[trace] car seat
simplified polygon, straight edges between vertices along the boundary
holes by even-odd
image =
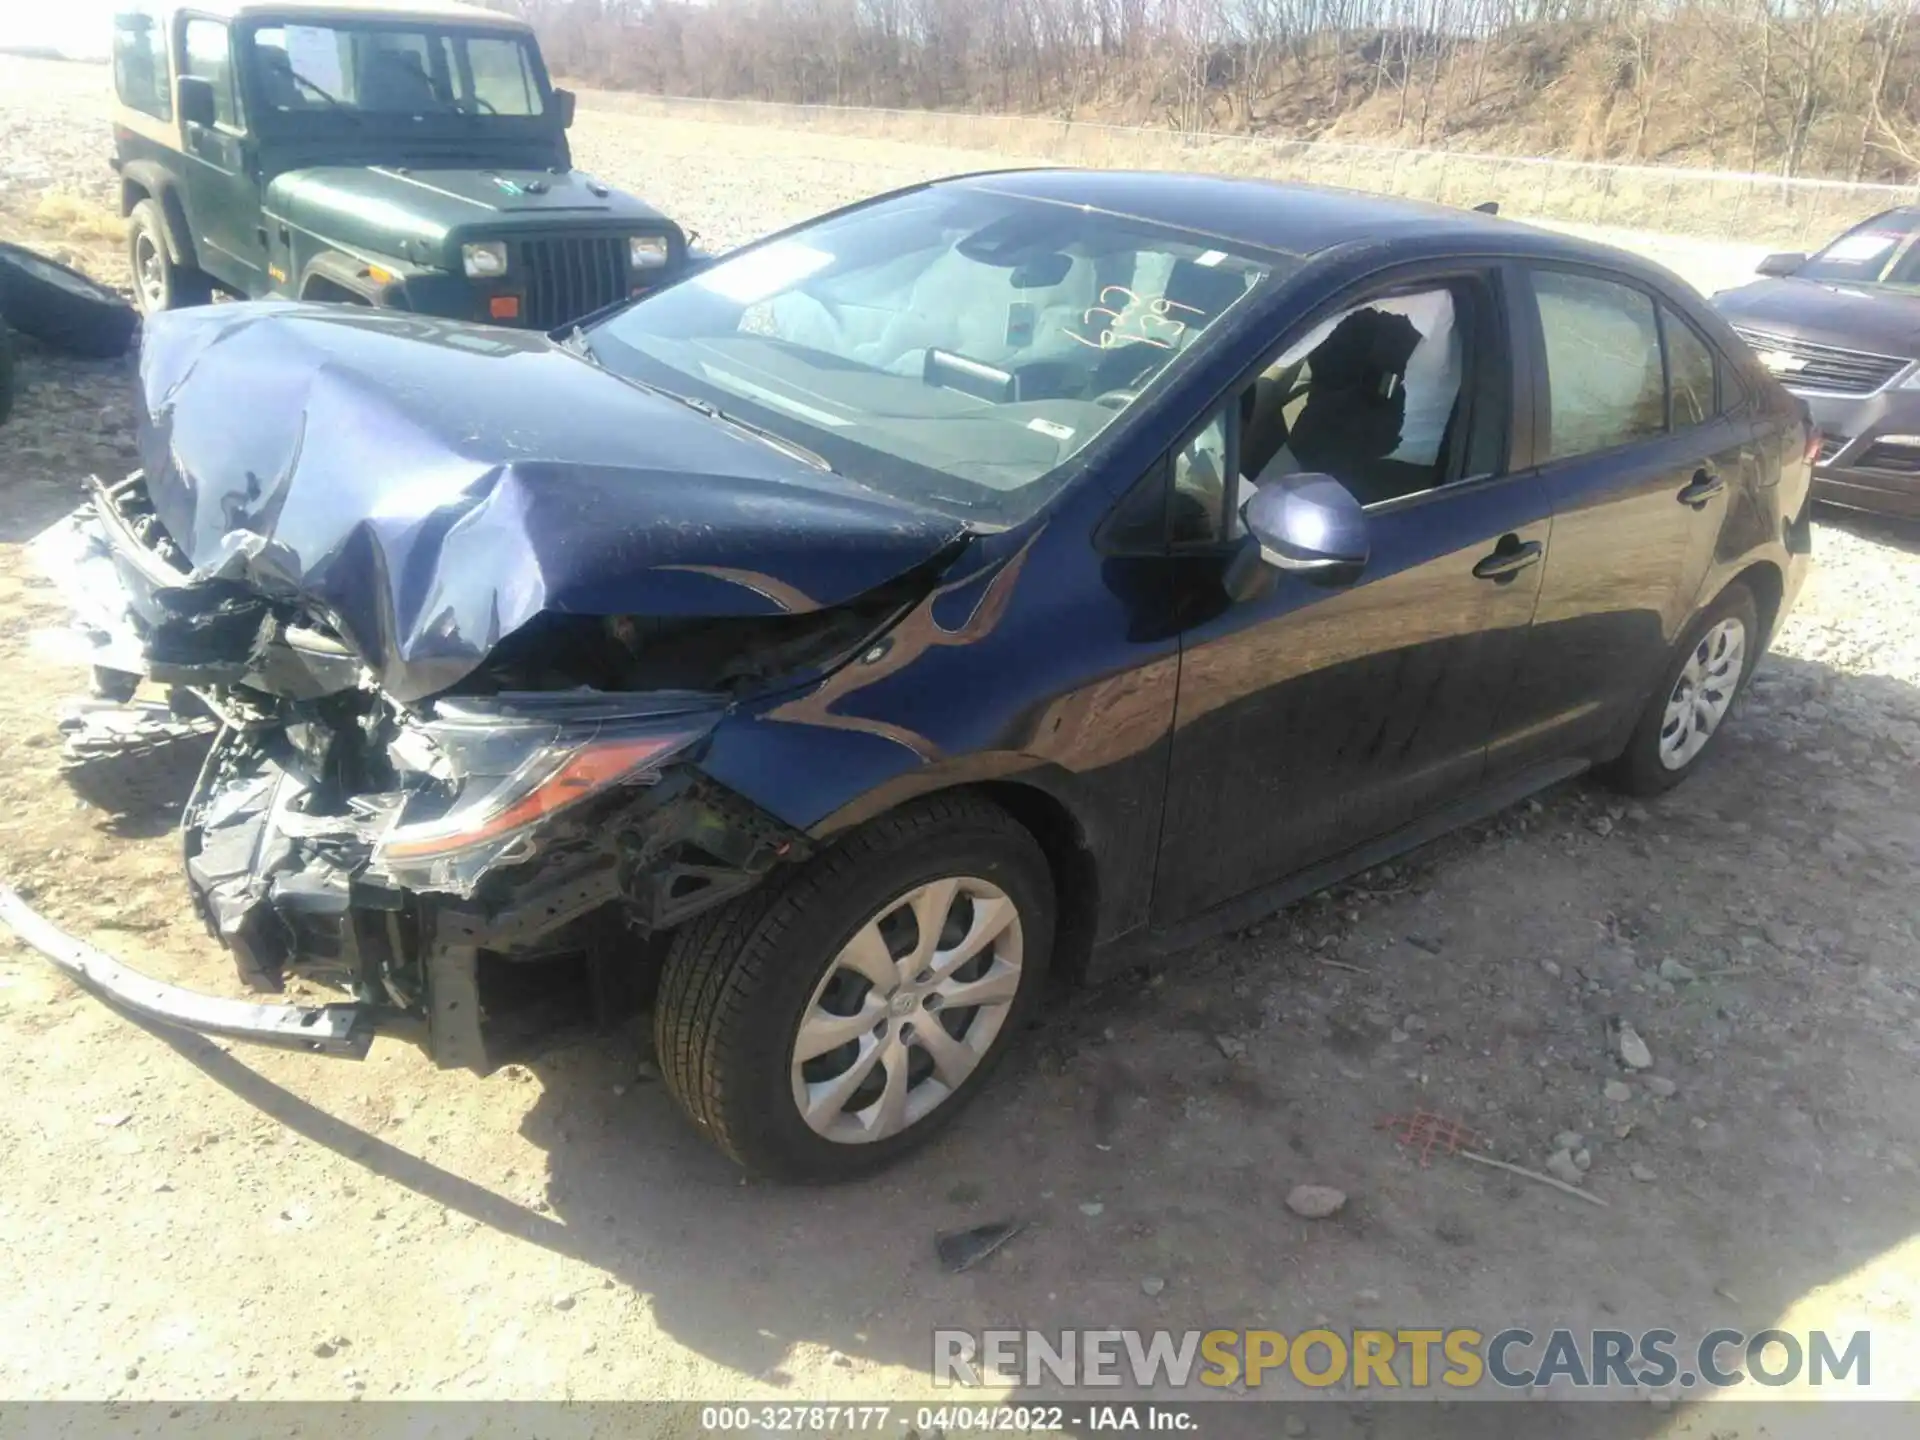
[[[1424,486],[1409,481],[1408,470],[1431,474],[1431,467],[1414,467],[1386,460],[1399,447],[1405,412],[1404,372],[1421,336],[1406,316],[1365,308],[1344,318],[1308,357],[1309,382],[1305,401],[1285,440],[1301,472],[1332,474],[1366,505]]]

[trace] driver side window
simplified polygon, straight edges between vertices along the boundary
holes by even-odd
[[[1503,464],[1509,384],[1492,288],[1482,280],[1465,278],[1386,294],[1336,311],[1289,344],[1170,456],[1170,473],[1160,471],[1168,544],[1205,545],[1246,533],[1241,513],[1256,488],[1296,474],[1324,473],[1340,481],[1364,506],[1373,506],[1470,478],[1497,473]]]
[[[1301,473],[1329,473],[1369,507],[1493,469],[1490,456],[1472,454],[1470,429],[1486,430],[1474,379],[1490,367],[1478,363],[1485,318],[1492,311],[1483,286],[1460,281],[1387,294],[1328,316],[1274,359],[1255,379],[1242,403],[1246,429],[1240,467],[1243,481],[1255,487]]]

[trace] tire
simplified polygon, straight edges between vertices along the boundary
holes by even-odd
[[[75,271],[18,246],[0,243],[0,313],[14,330],[30,336],[60,353],[91,359],[114,359],[125,354],[139,321],[136,313],[116,292]]]
[[[882,1168],[929,1141],[975,1098],[1039,1003],[1054,938],[1055,897],[1047,860],[1030,833],[1002,809],[977,796],[957,794],[924,799],[870,822],[806,863],[686,925],[675,935],[665,963],[655,1013],[656,1050],[668,1088],[696,1126],[745,1169],[772,1179],[816,1183],[850,1179]],[[949,952],[963,943],[958,936],[993,933],[982,950],[944,979],[900,976],[893,967],[914,953],[918,927],[908,898],[945,909]],[[1004,1004],[935,1008],[935,999],[974,984],[1013,992]],[[850,1038],[801,1063],[797,1052],[803,1019],[829,1037],[846,1024]],[[831,1097],[836,1081],[858,1080],[839,1106],[816,1096],[817,1127],[801,1112],[805,1085]],[[845,960],[856,951],[898,987],[889,998]],[[955,1084],[940,1077],[922,1026],[938,1025]],[[1015,920],[995,930],[1002,900],[1010,904]],[[887,948],[878,952],[851,944],[861,935]],[[950,904],[931,884],[958,884]],[[897,1100],[886,1083],[898,1068],[902,1076]]]
[[[159,203],[151,198],[137,202],[129,217],[128,254],[136,304],[143,315],[149,316],[169,310],[205,305],[211,301],[213,291],[212,280],[193,266],[175,264],[169,253],[165,216]]]
[[[14,349],[11,333],[4,323],[0,321],[0,424],[4,424],[10,415],[14,396]]]
[[[1734,705],[1762,650],[1757,605],[1750,590],[1738,581],[1725,589],[1690,625],[1667,666],[1622,755],[1598,772],[1603,782],[1629,795],[1653,796],[1671,789],[1692,773],[1717,742]],[[1689,697],[1704,697],[1677,722],[1670,720],[1669,708],[1681,704],[1683,680]],[[1717,710],[1708,725],[1701,722],[1705,712]],[[1729,653],[1729,640],[1737,642],[1738,656]]]

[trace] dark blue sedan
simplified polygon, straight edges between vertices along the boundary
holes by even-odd
[[[1082,978],[1188,945],[1590,768],[1637,795],[1672,787],[1703,762],[1806,573],[1812,432],[1804,411],[1685,284],[1622,253],[1476,214],[1307,188],[1183,175],[1039,171],[968,176],[876,198],[736,251],[685,283],[553,339],[375,310],[235,305],[157,318],[144,343],[145,463],[39,542],[77,609],[76,646],[109,696],[159,681],[218,733],[182,825],[197,908],[256,988],[300,972],[346,993],[336,1007],[262,1007],[156,987],[0,895],[0,915],[87,984],[147,1016],[258,1041],[356,1055],[378,1029],[412,1026],[443,1063],[484,1067],[501,1057],[496,1021],[574,988],[605,1001],[656,980],[661,1069],[690,1117],[742,1165],[776,1176],[825,1180],[873,1169],[925,1140],[973,1098],[1038,1003],[1049,970]]]

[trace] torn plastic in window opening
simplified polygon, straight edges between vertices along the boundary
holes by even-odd
[[[1400,317],[1410,323],[1418,337],[1396,379],[1404,394],[1403,412],[1397,444],[1380,457],[1423,465],[1435,464],[1463,382],[1463,355],[1452,291],[1441,288],[1412,294],[1388,297],[1329,316],[1294,343],[1268,368],[1267,374],[1283,374],[1310,358],[1345,321],[1368,312]],[[1266,484],[1300,471],[1302,465],[1290,447],[1282,446],[1256,477],[1256,484]]]

